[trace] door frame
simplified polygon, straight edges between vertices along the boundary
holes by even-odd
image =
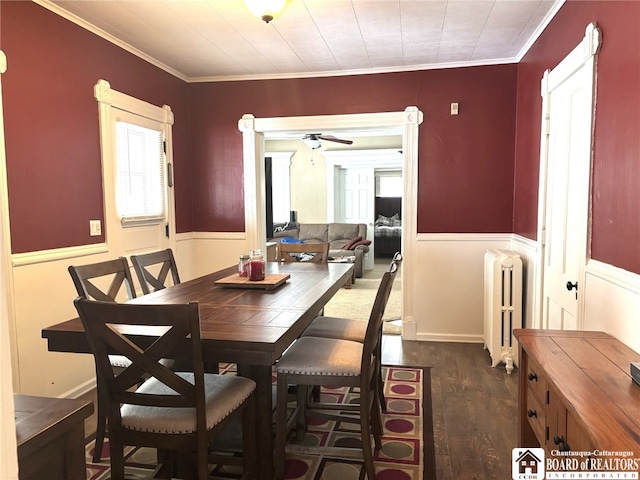
[[[544,293],[544,261],[545,257],[547,194],[549,152],[550,92],[578,70],[583,67],[592,72],[591,81],[592,96],[591,115],[591,123],[589,168],[591,172],[593,155],[593,126],[595,103],[597,56],[602,42],[601,32],[596,23],[590,23],[585,30],[585,35],[581,41],[553,70],[546,70],[543,75],[541,85],[542,106],[540,156],[538,218],[537,240],[538,247],[535,276],[537,280],[534,285],[533,328],[542,328],[542,321]],[[590,256],[590,221],[586,220],[587,229],[584,233],[585,255],[579,268],[577,281],[580,287],[578,291],[577,324],[579,329],[583,329],[585,306],[584,286],[585,282],[585,269],[587,260]],[[582,201],[580,214],[589,217],[591,213],[591,189],[588,194]]]
[[[405,259],[411,259],[417,233],[417,177],[418,155],[418,129],[423,120],[423,114],[416,106],[408,106],[404,111],[356,114],[258,118],[251,114],[246,114],[238,121],[238,128],[243,134],[244,191],[246,245],[248,249],[266,247],[264,171],[264,162],[258,160],[264,158],[265,148],[265,134],[299,133],[301,137],[310,131],[327,131],[336,132],[353,130],[375,132],[399,129],[403,135],[403,171],[405,183],[402,206],[404,233],[402,240],[402,252]],[[406,339],[415,339],[417,331],[414,312],[410,311],[412,286],[412,266],[410,261],[405,261],[401,270],[403,286],[403,323],[402,336]]]

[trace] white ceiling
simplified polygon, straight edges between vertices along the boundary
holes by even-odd
[[[267,24],[251,14],[241,0],[34,0],[39,4],[89,29],[186,81],[204,81],[321,76],[401,71],[518,62],[565,0],[292,0],[281,16]]]

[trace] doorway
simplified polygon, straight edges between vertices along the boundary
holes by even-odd
[[[243,133],[243,148],[245,199],[245,227],[247,248],[263,248],[266,242],[264,174],[264,151],[265,135],[292,132],[302,135],[311,131],[351,132],[349,131],[385,132],[392,130],[399,130],[403,137],[403,169],[405,180],[402,209],[403,213],[403,239],[401,248],[405,259],[411,258],[413,243],[406,239],[416,239],[417,175],[418,129],[423,119],[422,112],[416,107],[408,107],[403,111],[362,114],[332,115],[297,117],[256,118],[250,114],[245,114],[239,122],[239,128]],[[405,261],[401,272],[403,283],[402,307],[403,327],[403,338],[415,339],[416,333],[415,315],[411,310],[411,262]]]

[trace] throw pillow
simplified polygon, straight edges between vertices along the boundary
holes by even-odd
[[[357,242],[351,246],[350,250],[355,250],[356,247],[360,245],[370,246],[371,242],[372,241],[364,239]]]
[[[363,239],[362,236],[357,236],[349,241],[342,249],[345,250],[351,250],[353,245]]]

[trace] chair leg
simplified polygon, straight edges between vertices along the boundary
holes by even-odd
[[[98,463],[101,461],[102,453],[106,431],[107,416],[106,409],[108,400],[105,398],[105,394],[103,390],[102,382],[98,381],[97,384],[97,409],[96,418],[97,416],[96,434],[94,446],[93,463]]]
[[[368,480],[375,480],[376,476],[372,450],[371,445],[371,432],[370,425],[371,423],[369,401],[368,394],[364,394],[361,392],[360,402],[361,428],[361,438],[365,469]]]
[[[297,385],[297,403],[298,413],[296,417],[296,440],[303,441],[306,434],[307,426],[306,417],[307,403],[309,399],[309,386],[305,385]]]
[[[370,415],[372,427],[372,431],[374,439],[376,451],[382,449],[382,443],[381,439],[383,432],[383,428],[381,414],[377,401],[374,398],[371,404],[371,410]]]
[[[287,395],[288,391],[287,378],[287,374],[279,373],[277,380],[276,425],[274,465],[276,479],[280,480],[284,478],[285,456],[285,452],[287,437]]]
[[[255,394],[253,394],[247,402],[242,412],[242,424],[243,446],[243,477],[252,480],[257,480],[258,476],[256,469],[257,437],[255,434]]]
[[[124,447],[121,443],[110,440],[110,453],[111,475],[111,480],[125,480],[124,469]]]

